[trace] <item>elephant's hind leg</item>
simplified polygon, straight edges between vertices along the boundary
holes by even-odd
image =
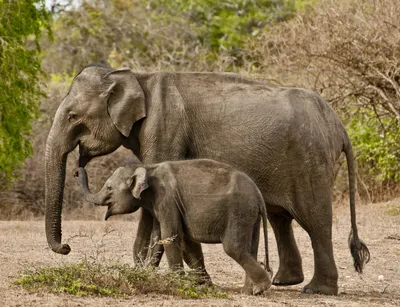
[[[277,286],[293,285],[298,284],[304,281],[304,277],[302,267],[302,260],[293,234],[292,223],[293,218],[287,212],[281,213],[272,213],[268,212],[268,219],[273,229],[277,242],[279,258],[279,268],[273,280],[273,284]]]
[[[295,218],[299,223],[308,233],[312,242],[314,257],[314,275],[310,283],[303,288],[303,292],[308,293],[314,293],[332,295],[338,294],[338,274],[334,259],[332,241],[332,206],[330,197],[324,194],[326,190],[321,189],[317,191],[313,191],[314,197],[310,196],[302,200],[302,206],[297,210]],[[318,201],[317,205],[314,201]]]
[[[312,244],[314,255],[314,275],[310,283],[303,288],[303,292],[308,293],[315,293],[331,295],[337,295],[338,291],[338,274],[333,255],[332,236],[332,230],[331,232],[332,225],[331,218],[332,217],[320,220],[313,220],[313,225],[308,227],[304,227],[308,233],[312,242]]]
[[[314,252],[314,275],[310,283],[303,288],[303,292],[312,294],[314,293],[330,295],[338,295],[338,272],[334,261],[331,237],[330,232],[323,230],[317,232],[319,233],[311,232],[310,235]]]

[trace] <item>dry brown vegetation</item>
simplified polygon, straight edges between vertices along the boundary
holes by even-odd
[[[307,13],[301,14],[288,22],[280,24],[270,31],[266,31],[260,39],[250,41],[251,45],[248,50],[252,57],[259,60],[259,71],[265,74],[271,74],[283,83],[310,88],[322,94],[335,109],[344,112],[352,105],[362,108],[372,108],[378,117],[383,116],[391,116],[400,120],[400,82],[400,22],[399,18],[400,8],[397,2],[392,0],[383,0],[361,1],[353,0],[343,1],[325,0],[310,8]]]

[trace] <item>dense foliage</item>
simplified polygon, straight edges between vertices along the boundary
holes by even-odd
[[[398,182],[400,179],[399,165],[400,155],[400,142],[399,144],[400,128],[397,119],[388,117],[379,119],[370,111],[366,110],[366,113],[357,114],[350,119],[347,128],[355,150],[358,154],[357,158],[359,167],[363,171],[364,179],[370,182],[374,181],[378,183],[391,182]],[[386,131],[381,127],[389,127]]]
[[[228,1],[204,0],[153,1],[143,0],[108,0],[106,6],[104,0],[83,1],[81,6],[74,9],[70,7],[57,14],[54,23],[54,28],[56,43],[46,48],[45,67],[52,73],[69,73],[77,71],[89,62],[107,61],[117,67],[125,65],[135,69],[200,70],[236,70],[243,66],[247,54],[243,52],[244,43],[249,38],[258,36],[262,29],[292,16],[297,7],[303,7],[305,3],[312,3],[314,0],[302,1],[272,0],[232,0]]]
[[[31,130],[31,121],[39,115],[39,100],[44,94],[40,86],[41,69],[39,55],[40,50],[39,41],[43,27],[50,31],[49,24],[50,19],[42,0],[28,0],[22,1],[0,0],[0,170],[0,180],[11,179],[15,171],[33,151],[28,137]]]
[[[234,0],[230,1],[208,0],[181,0],[177,1],[149,1],[150,8],[155,10],[157,15],[161,18],[171,19],[171,17],[183,16],[188,23],[193,27],[197,37],[202,44],[217,52],[226,51],[232,54],[239,54],[242,47],[247,36],[257,36],[264,27],[286,19],[293,13],[293,8],[292,1],[288,2],[283,0]]]

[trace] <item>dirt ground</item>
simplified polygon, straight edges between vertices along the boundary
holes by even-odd
[[[63,294],[31,293],[10,284],[21,271],[28,268],[61,264],[71,262],[78,262],[88,258],[111,262],[132,263],[132,244],[136,230],[136,222],[111,219],[107,222],[99,221],[63,221],[63,242],[68,242],[73,250],[68,256],[58,255],[49,250],[45,238],[43,221],[0,221],[0,306],[170,306],[346,306],[400,306],[400,199],[386,203],[370,205],[357,205],[357,220],[360,235],[370,249],[371,261],[366,267],[363,275],[359,276],[354,270],[347,242],[350,226],[349,207],[334,208],[333,229],[334,252],[339,274],[339,296],[310,295],[301,293],[301,288],[311,279],[313,272],[313,256],[310,241],[305,231],[296,224],[294,225],[295,235],[302,256],[305,279],[304,284],[288,287],[274,287],[264,296],[257,297],[242,295],[238,292],[244,278],[242,268],[223,252],[221,245],[204,245],[207,270],[215,283],[228,291],[229,299],[187,300],[154,294],[137,296],[121,299],[88,297],[82,298]],[[274,237],[270,228],[270,254],[272,267],[275,273],[278,268],[278,256]],[[259,255],[263,257],[263,248],[261,244]],[[161,266],[166,267],[165,258]]]

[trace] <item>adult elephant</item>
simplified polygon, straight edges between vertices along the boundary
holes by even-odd
[[[58,108],[47,140],[45,161],[46,181],[46,233],[49,246],[57,253],[68,254],[71,248],[66,244],[61,244],[61,215],[67,154],[79,145],[79,166],[84,167],[94,157],[109,154],[122,145],[130,150],[145,163],[152,163],[189,158],[210,158],[227,163],[249,175],[259,187],[267,204],[268,216],[276,237],[280,262],[278,271],[272,282],[276,285],[291,285],[303,282],[302,261],[294,238],[291,223],[294,218],[309,233],[314,251],[315,272],[311,282],[302,289],[310,293],[336,294],[338,290],[338,275],[332,251],[332,216],[331,193],[334,165],[343,150],[346,154],[349,170],[349,183],[352,233],[350,243],[357,271],[361,271],[368,251],[358,237],[356,222],[354,197],[355,191],[354,162],[351,144],[344,128],[336,114],[320,96],[310,90],[277,87],[243,78],[236,74],[222,73],[134,73],[126,68],[115,70],[97,65],[84,68],[74,79],[68,93]],[[138,229],[138,233],[134,246],[134,255],[143,255],[150,239],[153,221],[152,216],[143,210]]]

